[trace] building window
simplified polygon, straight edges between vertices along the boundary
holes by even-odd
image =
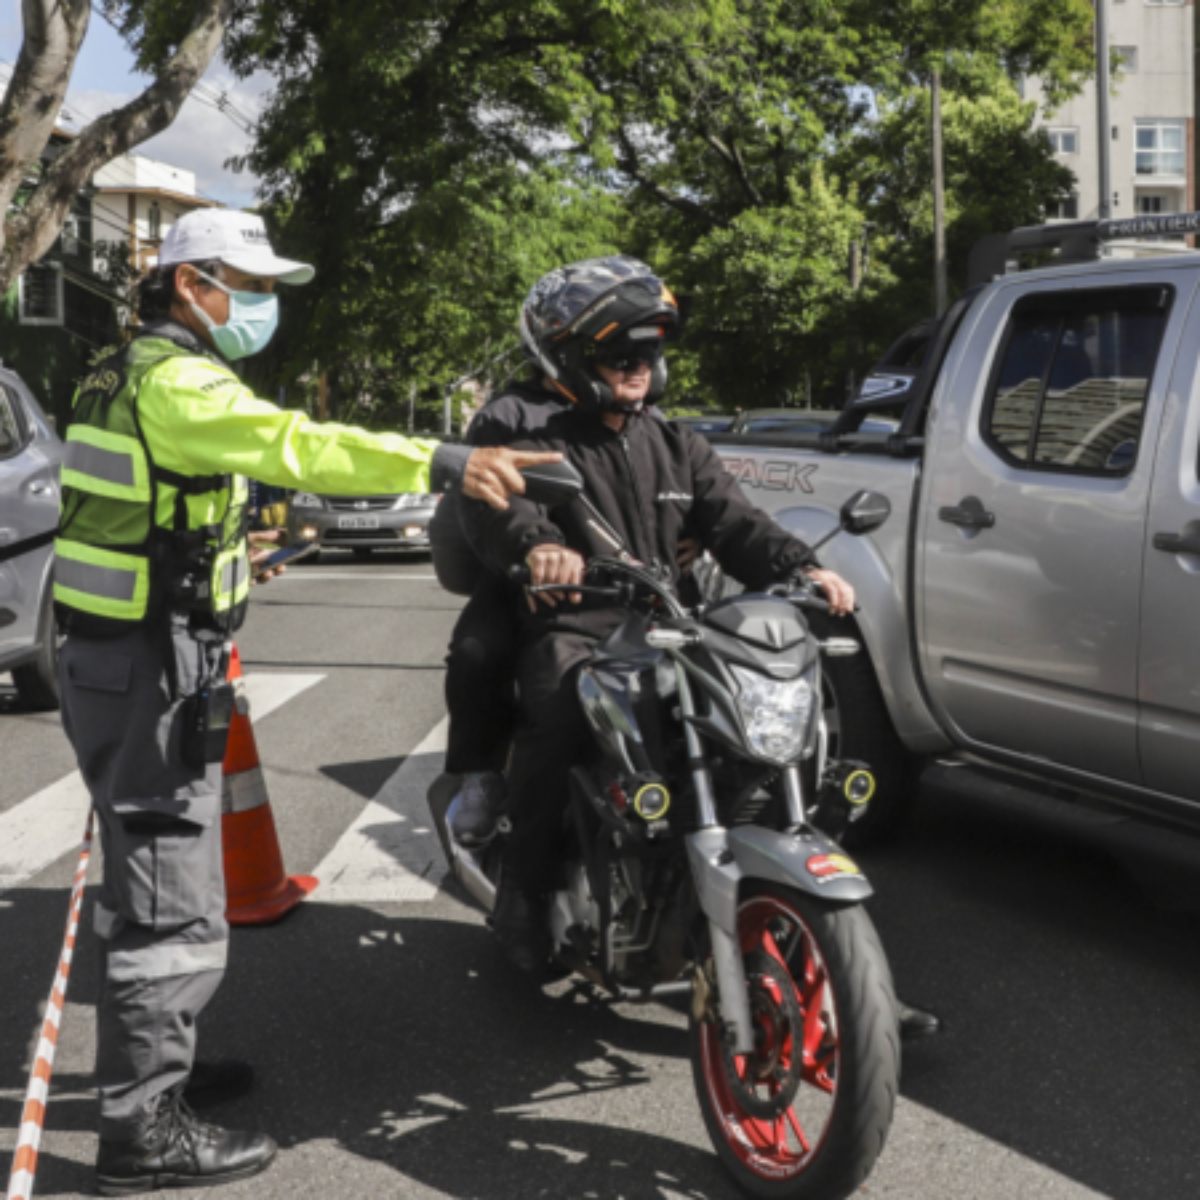
[[[161,211],[158,202],[154,201],[149,205],[148,214],[148,239],[154,241],[161,240]]]
[[[1184,176],[1186,167],[1184,122],[1178,121],[1161,121],[1138,121],[1136,125],[1136,174],[1141,175],[1157,175]]]
[[[1078,154],[1078,130],[1074,128],[1048,128],[1047,133],[1055,153],[1064,154]]]
[[[65,221],[61,233],[61,245],[62,253],[66,256],[73,257],[79,255],[79,219],[72,213]]]
[[[1129,75],[1138,73],[1138,50],[1136,46],[1113,46],[1112,49],[1114,53],[1118,70]]]
[[[1175,197],[1168,193],[1138,193],[1136,200],[1136,208],[1139,215],[1158,215],[1175,213],[1178,209]]]
[[[1069,197],[1051,204],[1047,207],[1046,216],[1048,220],[1077,220],[1079,212],[1079,198],[1077,193],[1072,193]]]
[[[43,263],[27,268],[19,280],[20,321],[21,325],[62,325],[64,308],[62,272],[58,264]]]

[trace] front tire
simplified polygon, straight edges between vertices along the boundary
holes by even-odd
[[[765,1200],[842,1200],[859,1188],[871,1171],[887,1139],[899,1086],[900,1058],[896,999],[884,952],[869,917],[861,907],[830,909],[795,889],[759,883],[739,906],[739,936],[747,968],[757,1043],[755,1054],[737,1058],[728,1051],[720,1022],[712,1012],[690,1022],[693,1075],[704,1121],[721,1161],[745,1194]]]

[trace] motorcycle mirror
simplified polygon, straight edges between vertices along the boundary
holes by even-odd
[[[891,515],[891,505],[889,499],[883,494],[866,490],[861,490],[849,498],[842,507],[840,514],[842,527],[848,533],[859,536],[872,532],[882,526]]]
[[[556,507],[569,503],[583,492],[585,482],[578,470],[568,461],[558,463],[542,464],[525,468],[521,472],[526,484],[525,497],[535,503],[548,507]]]

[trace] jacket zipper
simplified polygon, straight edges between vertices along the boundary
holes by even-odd
[[[635,505],[642,527],[644,538],[644,543],[647,548],[653,548],[654,544],[653,531],[647,520],[634,468],[627,434],[623,430],[619,437],[626,468],[634,498]],[[659,563],[656,555],[652,554],[647,565],[657,572],[659,568]]]

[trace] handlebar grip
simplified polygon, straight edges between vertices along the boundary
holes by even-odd
[[[532,576],[529,567],[525,564],[518,564],[509,568],[508,573],[509,580],[519,585],[527,585],[531,582]]]

